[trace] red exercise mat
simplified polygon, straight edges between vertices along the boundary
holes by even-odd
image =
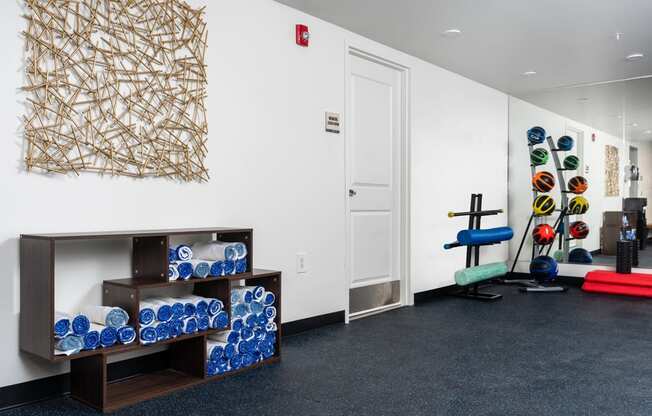
[[[609,271],[598,270],[587,273],[582,289],[587,292],[600,293],[635,296],[642,297],[652,297],[652,275],[646,274],[620,274]]]

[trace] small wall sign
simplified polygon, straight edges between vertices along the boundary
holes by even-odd
[[[340,118],[340,114],[336,113],[326,112],[325,124],[326,132],[332,133],[339,134],[341,130]]]

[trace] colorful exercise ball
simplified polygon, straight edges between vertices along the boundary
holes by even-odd
[[[546,131],[542,127],[536,126],[528,130],[527,134],[528,140],[529,145],[533,145],[540,144],[544,142],[546,137]]]
[[[543,245],[548,245],[553,243],[555,239],[556,235],[553,227],[548,224],[541,224],[534,227],[532,235],[533,239],[536,244]]]
[[[583,176],[577,176],[570,179],[568,183],[568,187],[569,191],[575,194],[583,194],[588,188],[588,182]]]
[[[573,155],[569,155],[564,159],[563,164],[565,169],[572,170],[576,170],[578,169],[580,164],[580,160],[577,156]]]
[[[533,211],[536,216],[544,216],[552,214],[555,210],[556,204],[553,198],[547,195],[539,195],[535,200],[533,204]]]
[[[563,260],[563,251],[559,250],[556,250],[553,255],[553,258],[558,262],[562,262]]]
[[[555,181],[554,177],[551,173],[546,171],[542,171],[535,174],[532,179],[532,184],[535,189],[540,192],[544,193],[549,192],[553,189],[555,185]]]
[[[589,203],[587,199],[581,196],[578,196],[573,198],[570,202],[568,207],[569,209],[569,214],[574,215],[580,215],[584,214],[588,211],[589,207]]]
[[[574,139],[569,136],[563,136],[558,139],[557,144],[557,148],[560,150],[565,151],[571,151],[574,145]]]
[[[569,254],[569,262],[574,263],[587,264],[591,264],[593,261],[591,253],[587,250],[583,248],[576,248],[571,250]]]
[[[541,166],[547,164],[547,163],[549,159],[549,153],[546,149],[542,148],[538,148],[533,150],[530,156],[531,161],[532,165],[537,166]]]
[[[571,236],[575,239],[579,240],[584,239],[588,236],[590,230],[588,226],[585,222],[581,221],[576,221],[570,224],[569,232]]]
[[[539,256],[532,260],[530,264],[530,273],[533,278],[539,282],[544,283],[551,282],[555,280],[558,274],[558,264],[556,260],[551,257],[547,256]]]

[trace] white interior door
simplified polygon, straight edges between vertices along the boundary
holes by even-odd
[[[400,281],[401,217],[400,213],[401,177],[402,102],[403,98],[402,74],[400,70],[351,53],[348,78],[348,125],[346,161],[348,191],[348,268],[350,279],[350,314],[376,309],[400,302]]]

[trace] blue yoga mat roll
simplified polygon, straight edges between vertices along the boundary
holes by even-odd
[[[466,246],[471,245],[488,244],[511,240],[513,237],[513,230],[509,227],[500,227],[498,228],[475,230],[462,230],[457,235],[457,241],[462,245]]]

